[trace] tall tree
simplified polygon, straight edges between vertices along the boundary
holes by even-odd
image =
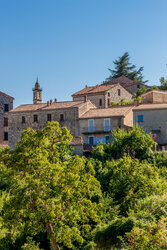
[[[10,174],[12,180],[10,184],[10,192],[5,195],[2,211],[2,227],[5,227],[8,233],[12,237],[14,242],[22,234],[33,237],[41,233],[46,233],[48,239],[51,243],[53,249],[59,249],[59,244],[69,248],[73,248],[73,243],[80,244],[84,241],[85,232],[89,232],[99,219],[98,212],[100,205],[93,201],[94,196],[100,195],[100,185],[94,176],[94,168],[89,164],[85,165],[85,159],[78,156],[70,156],[69,145],[72,137],[66,127],[60,128],[58,122],[50,122],[47,127],[40,131],[35,131],[30,128],[22,133],[21,141],[17,143],[15,151],[10,151],[8,148],[1,152],[0,157],[1,164],[6,165],[7,170]]]
[[[125,76],[132,80],[140,82],[145,82],[147,81],[143,81],[143,74],[142,76],[143,67],[141,67],[138,69],[136,69],[136,66],[130,63],[130,57],[128,52],[126,52],[122,55],[124,56],[119,57],[118,59],[113,61],[114,65],[115,65],[115,69],[114,70],[110,69],[107,70],[109,70],[111,74],[107,79],[108,80],[116,78],[121,76]]]
[[[164,78],[166,77],[161,77],[160,80],[160,84],[161,84],[159,88],[162,90],[167,90],[167,79]]]

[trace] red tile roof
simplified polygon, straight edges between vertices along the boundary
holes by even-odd
[[[93,87],[86,87],[83,89],[77,92],[72,95],[73,97],[78,96],[79,96],[82,95],[80,96],[87,95],[97,93],[104,93],[108,90],[109,90],[117,85],[112,84],[108,85],[110,84],[107,85],[97,85]]]
[[[167,109],[167,103],[161,103],[159,104],[142,104],[134,108],[133,111],[146,110],[154,110],[163,109]]]
[[[83,101],[76,102],[70,101],[66,101],[68,102],[53,102],[52,104],[48,105],[45,103],[37,104],[33,104],[21,105],[10,111],[11,112],[15,112],[30,111],[47,110],[58,109],[62,109],[66,108],[77,107],[83,104]]]
[[[120,83],[123,87],[127,87],[133,85],[142,84],[142,83],[134,81],[130,79],[125,76],[120,76],[120,77],[106,81],[103,82],[104,85],[113,84]]]
[[[81,114],[80,119],[94,118],[109,117],[119,117],[124,116],[131,111],[134,107],[135,106],[118,106],[120,107],[104,108],[103,109],[101,108],[91,109],[82,115]]]

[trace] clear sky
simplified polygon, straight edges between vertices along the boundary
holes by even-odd
[[[56,98],[60,101],[65,100],[71,100],[71,95],[85,86],[99,84],[109,76],[108,68],[113,68],[113,60],[116,59],[125,52],[129,52],[131,58],[131,62],[137,65],[137,67],[144,66],[144,75],[146,80],[149,80],[149,85],[159,84],[159,78],[163,76],[167,77],[167,0],[0,0],[0,90],[5,92],[15,97],[15,106],[26,103],[32,103],[32,87],[34,86],[37,76],[43,90],[43,101]]]

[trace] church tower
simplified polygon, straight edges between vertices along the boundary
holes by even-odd
[[[42,103],[42,88],[41,90],[40,85],[38,81],[38,77],[37,80],[35,84],[35,88],[33,88],[33,104],[37,104]]]

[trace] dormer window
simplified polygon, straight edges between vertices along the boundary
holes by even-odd
[[[64,114],[60,114],[60,121],[64,121]]]
[[[9,110],[9,104],[4,104],[4,112],[8,112]]]
[[[121,90],[119,88],[118,90],[118,96],[122,95],[121,94]]]

